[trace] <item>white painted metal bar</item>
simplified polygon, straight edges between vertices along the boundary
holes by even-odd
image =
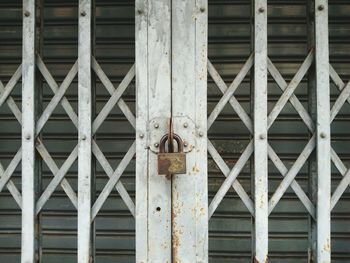
[[[35,127],[36,115],[35,107],[36,103],[35,99],[35,50],[36,29],[35,22],[36,18],[35,7],[35,0],[23,0],[23,43],[22,82],[22,163],[22,195],[23,199],[22,210],[22,231],[21,260],[22,263],[35,263],[35,231],[36,225],[35,205],[36,201],[35,190],[36,171],[35,144]]]
[[[268,259],[268,174],[267,135],[267,48],[267,0],[255,0],[255,41],[254,45],[255,49],[254,80],[254,158],[255,192],[254,196],[255,200],[255,260],[259,263],[265,263]]]
[[[135,176],[136,188],[136,205],[135,218],[136,240],[136,263],[144,263],[148,262],[148,239],[148,177],[149,179],[148,169],[149,157],[147,140],[148,118],[148,96],[149,89],[148,86],[148,30],[148,0],[136,0],[135,9],[135,42],[136,62],[135,66],[136,70],[135,76],[136,80],[136,172]]]
[[[316,50],[316,82],[317,86],[316,90],[317,110],[317,125],[316,129],[317,135],[317,166],[318,178],[317,201],[317,262],[323,263],[327,263],[331,262],[331,256],[330,215],[331,183],[331,178],[330,153],[331,149],[330,142],[330,88],[329,57],[328,12],[328,0],[315,0],[315,28]]]
[[[185,127],[181,117],[187,117],[193,121],[198,130],[195,134],[195,149],[186,154],[187,160],[187,174],[173,175],[172,190],[172,229],[173,249],[172,262],[208,262],[208,224],[207,171],[207,68],[207,29],[208,19],[207,0],[197,0],[195,1],[172,1],[172,114],[175,119],[174,124],[174,132],[180,134]]]
[[[155,118],[167,120],[171,117],[171,0],[136,0],[136,102],[137,106],[136,127],[136,239],[136,262],[171,262],[172,247],[171,242],[171,181],[164,176],[158,175],[157,166],[157,154],[150,150],[149,144],[157,144],[149,138],[148,131],[155,127],[150,127],[150,121]],[[167,123],[159,123],[159,129],[164,129],[165,134]]]
[[[91,229],[91,173],[92,169],[91,165],[92,153],[92,109],[91,70],[91,0],[79,0],[79,37],[78,60],[78,103],[78,113],[79,123],[78,127],[79,131],[78,138],[78,263],[89,263],[91,251],[90,245]]]

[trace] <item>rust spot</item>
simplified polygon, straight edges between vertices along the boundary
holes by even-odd
[[[327,242],[324,246],[324,251],[330,252],[331,248],[330,247],[330,242],[329,238],[327,238]]]
[[[268,263],[268,257],[266,257],[266,259],[262,262],[258,261],[255,257],[253,260],[253,263]]]

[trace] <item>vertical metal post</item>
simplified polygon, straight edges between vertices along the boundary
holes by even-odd
[[[317,262],[322,263],[327,263],[331,261],[330,226],[330,216],[331,178],[330,147],[330,101],[329,56],[328,15],[328,0],[315,0],[315,28],[316,50],[316,82],[317,86],[316,90],[317,108],[317,167],[318,177],[317,200]]]
[[[171,262],[171,181],[164,176],[158,175],[157,166],[157,154],[149,148],[159,143],[160,138],[156,141],[148,135],[148,131],[156,129],[165,134],[168,128],[167,123],[171,115],[171,0],[136,0],[136,72],[137,94],[137,134],[136,189],[137,193],[136,200],[136,238],[137,262]],[[151,124],[151,120],[156,121]]]
[[[91,250],[90,246],[91,228],[91,170],[92,172],[91,161],[92,117],[92,101],[91,78],[91,0],[79,0],[79,36],[78,59],[79,70],[78,73],[78,99],[79,103],[78,107],[79,115],[78,154],[78,263],[89,263]]]
[[[254,92],[254,157],[255,163],[254,165],[255,177],[255,260],[260,263],[267,262],[268,248],[268,169],[267,146],[267,0],[255,0],[255,57],[254,80],[255,87]]]
[[[147,132],[148,128],[148,59],[148,0],[136,0],[135,13],[135,39],[136,61],[136,180],[136,207],[135,211],[136,227],[136,263],[148,262],[148,179],[148,165],[149,161],[148,152]]]
[[[195,144],[188,143],[187,148],[194,147],[192,151],[186,154],[187,158],[187,175],[174,175],[172,185],[172,227],[173,249],[172,262],[208,262],[208,236],[207,159],[207,45],[207,27],[208,21],[207,0],[199,0],[195,1],[172,1],[172,114],[174,121],[174,131],[181,136],[191,125],[187,126],[183,117],[188,117],[199,131],[193,131],[191,135],[195,138]]]
[[[35,20],[36,16],[35,11],[35,0],[23,0],[23,35],[22,88],[22,175],[22,197],[23,202],[22,207],[22,250],[21,263],[35,263],[35,233],[36,225],[35,204],[36,200],[35,196],[36,178],[35,129],[36,113],[35,70],[36,66],[35,53]]]

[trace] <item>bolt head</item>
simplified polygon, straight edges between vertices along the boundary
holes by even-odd
[[[140,16],[143,12],[143,10],[139,9],[138,8],[137,12]]]
[[[188,123],[184,123],[183,126],[185,128],[189,127],[188,126]]]
[[[201,13],[205,12],[205,7],[201,7],[200,10],[200,12],[203,12]]]
[[[157,130],[159,128],[159,124],[157,123],[155,123],[154,126]]]
[[[158,148],[159,147],[159,143],[154,143],[154,147]]]
[[[30,140],[31,139],[31,135],[30,134],[26,134],[25,137],[26,140]]]
[[[264,140],[266,138],[265,134],[260,134],[259,138],[262,140]]]
[[[81,16],[85,17],[86,15],[86,13],[87,12],[83,11],[79,14],[81,14]]]
[[[187,147],[188,145],[188,144],[185,140],[183,144],[184,144],[184,147]]]
[[[86,139],[86,135],[82,135],[81,139],[85,141]]]
[[[318,8],[319,12],[320,11],[324,10],[324,5],[319,5]]]
[[[25,11],[24,14],[25,17],[29,17],[30,16],[30,12],[29,11]]]
[[[261,7],[258,9],[259,13],[263,13],[265,10],[265,8],[263,7]]]
[[[141,139],[144,138],[144,134],[142,133],[140,133],[139,136]]]
[[[320,137],[324,139],[325,138],[328,136],[323,132],[321,132],[320,135]]]
[[[204,135],[204,134],[201,130],[199,133],[200,138],[201,137],[205,136]]]

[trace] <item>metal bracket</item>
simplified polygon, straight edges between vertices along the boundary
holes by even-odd
[[[195,148],[196,142],[196,137],[198,134],[195,124],[189,117],[185,116],[176,116],[172,118],[174,134],[175,133],[180,136],[183,141],[184,145],[183,152],[186,153],[191,152]],[[168,133],[169,125],[169,118],[161,117],[150,120],[149,125],[149,138],[148,136],[149,148],[153,153],[159,153],[159,143],[161,139],[164,135]]]

